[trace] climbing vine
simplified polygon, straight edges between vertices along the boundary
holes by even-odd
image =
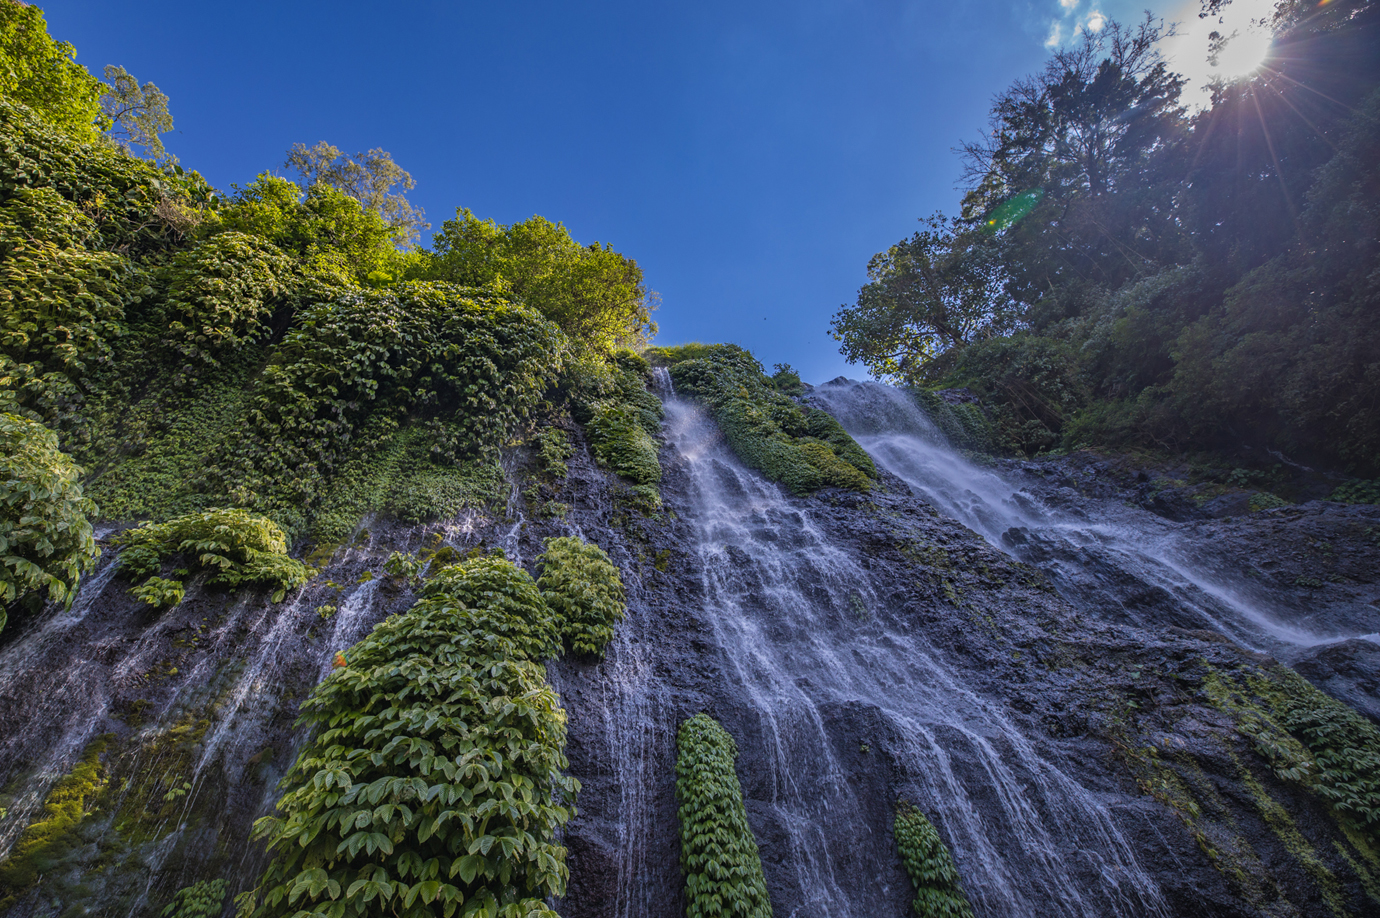
[[[574,652],[600,655],[626,613],[623,584],[618,570],[601,548],[574,537],[560,537],[547,540],[545,553],[540,557],[541,571],[537,584],[545,601],[560,620],[562,637]]]
[[[893,830],[902,862],[915,887],[916,893],[913,908],[918,918],[973,918],[973,913],[959,882],[959,877],[947,847],[931,822],[911,802],[899,800]]]
[[[274,857],[257,890],[247,895],[255,916],[328,915],[464,916],[470,918],[557,918],[542,899],[563,894],[568,875],[564,848],[554,841],[555,833],[571,818],[578,782],[564,775],[565,716],[539,662],[558,646],[558,626],[531,577],[502,558],[489,557],[447,567],[426,581],[422,600],[407,613],[387,619],[342,657],[347,662],[319,685],[303,705],[300,723],[320,730],[285,776],[277,815],[260,821],[255,832],[267,840]]]
[[[683,723],[678,733],[677,784],[681,841],[681,865],[686,878],[687,918],[718,916],[737,918],[770,918],[772,912],[757,845],[748,824],[740,786],[734,767],[738,752],[734,739],[713,719],[701,712]]]

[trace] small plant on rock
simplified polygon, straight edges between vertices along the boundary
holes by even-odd
[[[903,799],[898,802],[894,826],[894,833],[903,864],[916,888],[916,898],[913,903],[915,914],[920,918],[973,918],[973,913],[959,882],[959,876],[948,849],[934,826],[914,805]]]
[[[624,589],[618,569],[600,547],[573,537],[560,537],[547,540],[546,551],[540,558],[542,569],[537,584],[547,604],[560,619],[563,639],[574,652],[600,655],[625,615]]]

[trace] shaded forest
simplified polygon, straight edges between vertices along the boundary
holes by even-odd
[[[1366,477],[1380,473],[1380,33],[1380,7],[1367,0],[1321,4],[1282,3],[1275,9],[1275,41],[1266,62],[1249,78],[1215,84],[1210,105],[1195,114],[1183,102],[1184,82],[1156,51],[1165,26],[1151,18],[1131,26],[1115,23],[1054,55],[1042,72],[1018,81],[993,101],[988,133],[962,145],[966,166],[961,214],[928,218],[923,229],[873,258],[856,302],[837,312],[832,328],[844,354],[880,379],[929,389],[970,388],[989,406],[1006,449],[1027,453],[1092,446],[1178,451],[1270,451]]]

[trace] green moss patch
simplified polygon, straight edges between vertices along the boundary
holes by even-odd
[[[676,360],[681,349],[649,349],[652,360],[670,364],[670,373],[678,391],[702,399],[708,405],[732,449],[747,464],[800,496],[830,485],[866,492],[878,474],[870,458],[830,415],[817,409],[802,406],[780,391],[751,354],[735,345],[696,346],[687,352],[704,355]]]

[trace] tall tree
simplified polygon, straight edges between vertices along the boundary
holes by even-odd
[[[289,151],[286,166],[298,171],[307,186],[323,183],[345,193],[382,217],[392,230],[398,243],[404,245],[414,242],[430,225],[423,219],[425,211],[406,200],[405,193],[416,186],[411,175],[394,162],[390,153],[378,148],[348,156],[332,145],[323,141],[309,147],[299,143]]]
[[[1001,241],[988,233],[962,232],[962,225],[937,214],[925,221],[926,229],[874,256],[867,266],[869,282],[860,289],[855,306],[842,308],[832,321],[832,334],[850,362],[862,362],[874,376],[913,384],[931,376],[945,363],[940,359],[945,353],[980,339],[1009,333],[1016,323],[1016,312],[1004,289],[1005,276],[1001,268]]]
[[[102,109],[111,124],[110,136],[127,149],[132,145],[141,146],[151,158],[161,163],[176,161],[164,148],[160,135],[173,129],[173,120],[168,108],[168,98],[152,81],[142,84],[121,66],[108,65],[104,72],[107,84],[100,101]]]

